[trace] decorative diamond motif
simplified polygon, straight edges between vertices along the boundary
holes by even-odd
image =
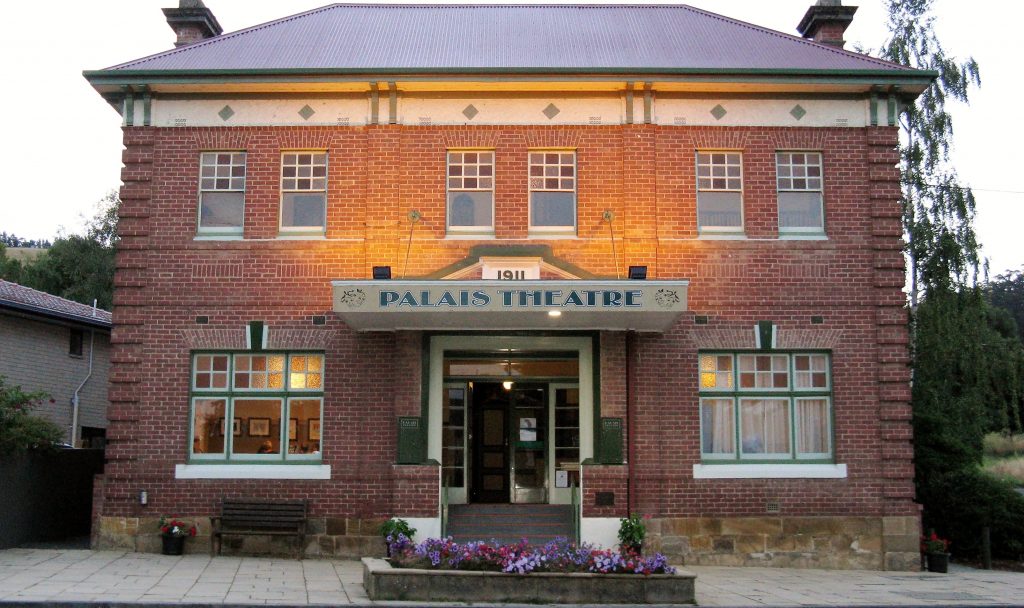
[[[727,113],[726,109],[720,104],[714,107],[711,111],[712,116],[717,120],[721,120]]]
[[[222,120],[226,121],[232,117],[235,113],[229,105],[225,105],[218,113]]]
[[[542,112],[549,120],[552,119],[560,113],[560,109],[551,102]]]
[[[474,105],[470,104],[462,111],[463,115],[467,117],[467,119],[472,120],[479,112]]]
[[[304,120],[308,120],[309,118],[315,114],[315,110],[313,110],[309,105],[305,105],[297,112]]]
[[[797,104],[791,109],[790,113],[795,119],[799,121],[805,116],[807,112],[801,105]]]

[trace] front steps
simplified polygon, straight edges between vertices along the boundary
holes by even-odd
[[[573,541],[572,505],[522,504],[470,504],[466,505],[450,505],[446,534],[459,543],[474,541],[495,541],[502,544],[516,543],[525,538],[529,544],[537,546],[542,545],[558,537],[565,537]]]

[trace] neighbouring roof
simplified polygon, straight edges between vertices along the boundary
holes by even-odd
[[[228,71],[429,72],[640,72],[713,71],[853,72],[921,74],[917,70],[754,25],[684,5],[661,6],[561,5],[387,5],[335,4],[107,68],[104,72]]]
[[[0,308],[12,309],[28,313],[105,328],[110,328],[112,324],[112,314],[107,311],[69,300],[4,280],[0,280]]]

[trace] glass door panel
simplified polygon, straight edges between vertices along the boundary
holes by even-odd
[[[468,387],[465,383],[446,383],[444,391],[444,399],[442,405],[442,464],[441,475],[442,485],[448,493],[449,502],[460,504],[466,502],[466,435]]]
[[[516,383],[511,390],[512,418],[512,427],[514,446],[514,488],[513,503],[543,503],[547,501],[547,484],[548,408],[546,387],[542,385],[530,385]]]
[[[551,438],[553,450],[551,468],[552,482],[551,503],[566,504],[571,502],[571,486],[580,487],[579,467],[580,459],[580,402],[578,384],[551,384],[550,388],[551,416],[552,423]]]

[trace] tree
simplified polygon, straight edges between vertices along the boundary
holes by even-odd
[[[33,449],[50,449],[63,438],[64,434],[58,425],[33,415],[31,410],[49,396],[43,393],[24,393],[19,386],[6,385],[5,379],[0,375],[0,456],[7,456]]]
[[[120,202],[116,191],[112,191],[96,203],[96,211],[92,217],[85,219],[84,234],[60,234],[46,252],[31,260],[19,264],[12,260],[6,262],[0,256],[0,277],[52,294],[89,305],[95,301],[99,307],[109,310],[113,300],[114,251],[118,238],[116,230],[118,209]]]
[[[997,277],[988,283],[987,288],[989,300],[993,305],[1008,311],[1016,323],[1020,338],[1024,342],[1024,271],[1011,271]]]
[[[947,98],[967,103],[969,90],[981,85],[979,66],[973,58],[960,62],[947,55],[934,31],[933,0],[889,0],[889,39],[881,49],[881,57],[894,62],[938,73],[935,82],[924,91],[913,104],[907,104],[900,117],[903,222],[910,264],[911,306],[916,309],[923,289],[966,284],[969,278],[976,279],[979,267],[978,245],[973,227],[975,200],[971,189],[961,184],[955,170],[949,166],[949,153],[952,146],[953,120],[946,108]]]

